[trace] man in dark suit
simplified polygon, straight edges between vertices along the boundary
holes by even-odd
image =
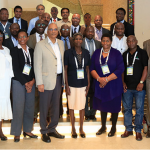
[[[90,56],[91,58],[93,54],[96,49],[100,49],[101,47],[101,42],[100,42],[96,40],[94,40],[94,27],[92,26],[88,26],[87,28],[86,26],[85,33],[85,38],[83,40],[82,47],[88,50],[89,50],[90,54]],[[94,92],[92,87],[93,83],[93,79],[91,76],[90,83],[90,88],[88,94],[86,98],[85,114],[85,119],[88,120],[90,119],[95,120],[96,118],[95,119],[96,110],[93,109],[93,100]],[[88,98],[90,98],[90,110],[88,110]]]
[[[76,13],[77,14],[73,14],[72,19],[72,24],[70,28],[71,33],[70,31],[70,37],[73,37],[74,34],[80,32],[83,36],[84,34],[85,27],[79,25],[80,21],[80,15]]]
[[[110,31],[102,27],[103,22],[103,18],[99,15],[97,15],[94,20],[95,26],[95,38],[96,40],[101,41],[101,38],[103,34],[107,33],[111,32]]]
[[[4,40],[3,45],[9,49],[11,52],[11,48],[12,49],[18,45],[18,41],[17,38],[18,32],[20,28],[18,24],[17,23],[13,23],[12,25],[11,23],[10,30],[11,36],[7,39]]]
[[[52,7],[51,10],[51,14],[52,16],[50,20],[51,20],[51,23],[55,23],[56,21],[60,21],[61,19],[57,17],[58,11],[59,10],[55,7]]]
[[[134,35],[134,26],[124,20],[124,18],[126,14],[126,12],[124,8],[118,8],[116,11],[116,16],[117,22],[116,22],[111,25],[110,27],[110,31],[113,37],[114,33],[115,35],[114,31],[114,27],[116,23],[119,22],[123,23],[125,27],[125,32],[124,33],[127,38],[129,35]]]
[[[28,26],[28,25],[27,21],[21,18],[22,11],[22,7],[20,6],[15,6],[14,11],[15,16],[7,21],[11,22],[9,23],[18,23],[20,27],[20,29],[25,29],[27,32]]]

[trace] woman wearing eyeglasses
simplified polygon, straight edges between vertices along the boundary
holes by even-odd
[[[31,138],[37,138],[37,136],[31,133],[31,132],[33,128],[34,110],[35,92],[35,84],[33,65],[33,49],[29,48],[27,45],[28,37],[26,31],[21,29],[18,33],[18,46],[11,50],[13,69],[14,73],[14,77],[12,81],[12,85],[13,105],[13,119],[11,125],[11,135],[14,135],[14,142],[19,142],[22,128],[23,125],[23,133],[24,137],[28,136]]]
[[[5,120],[12,119],[12,113],[10,101],[10,93],[11,79],[14,75],[13,76],[12,63],[12,59],[10,55],[10,50],[2,45],[4,39],[4,35],[2,31],[0,29],[0,138],[2,141],[6,141],[7,139],[7,137],[3,134],[2,129],[2,122],[3,118]]]

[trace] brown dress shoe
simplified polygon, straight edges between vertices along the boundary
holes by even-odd
[[[121,138],[125,138],[131,135],[133,135],[133,131],[129,131],[125,130],[124,134],[121,135]]]
[[[141,133],[137,132],[136,133],[136,139],[137,141],[141,141],[142,140],[142,136]]]

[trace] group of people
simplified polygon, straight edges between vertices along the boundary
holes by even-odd
[[[41,139],[47,143],[51,142],[50,136],[62,139],[66,137],[57,132],[56,128],[58,124],[59,118],[63,114],[62,101],[62,93],[64,88],[67,96],[67,113],[70,118],[72,129],[71,134],[73,139],[78,137],[75,127],[75,119],[74,110],[79,110],[80,118],[80,124],[79,133],[82,138],[86,137],[83,127],[83,122],[90,119],[95,120],[95,116],[96,110],[100,110],[101,116],[101,127],[95,135],[100,135],[106,131],[106,125],[107,113],[111,112],[112,128],[108,134],[108,138],[114,136],[116,132],[116,126],[119,113],[121,109],[121,99],[123,104],[124,122],[126,129],[121,136],[123,138],[133,135],[133,128],[135,129],[136,135],[136,140],[142,140],[141,130],[144,112],[144,101],[146,90],[146,80],[148,72],[148,60],[149,48],[142,49],[137,45],[138,41],[134,35],[134,27],[124,20],[126,13],[125,9],[119,7],[116,11],[116,22],[111,25],[110,31],[102,27],[103,19],[100,15],[96,15],[94,21],[95,27],[91,23],[91,16],[88,12],[84,16],[84,25],[80,27],[80,14],[73,14],[71,21],[68,18],[71,11],[67,8],[62,8],[61,13],[62,19],[57,17],[58,11],[56,7],[51,7],[51,18],[49,13],[45,13],[45,7],[41,4],[36,7],[38,16],[30,20],[29,25],[21,17],[22,10],[21,6],[15,6],[14,11],[15,16],[9,20],[8,10],[5,8],[0,9],[0,68],[1,72],[0,77],[0,137],[3,142],[8,138],[3,134],[2,127],[2,120],[12,119],[11,124],[11,135],[14,135],[14,142],[19,142],[22,128],[24,137],[36,138],[39,136],[32,134],[33,125],[37,118],[39,111],[40,115]],[[133,97],[135,98],[136,106],[136,112],[134,126],[132,123],[132,111]],[[146,137],[150,137],[150,118],[146,117],[149,127]],[[149,107],[148,109],[147,116],[150,116]],[[145,45],[150,41],[146,41]]]

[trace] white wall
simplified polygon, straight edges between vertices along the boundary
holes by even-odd
[[[141,48],[143,48],[143,42],[148,39],[150,39],[150,0],[135,0],[135,34],[138,40],[138,43]]]
[[[8,8],[8,0],[0,0],[0,8]]]

